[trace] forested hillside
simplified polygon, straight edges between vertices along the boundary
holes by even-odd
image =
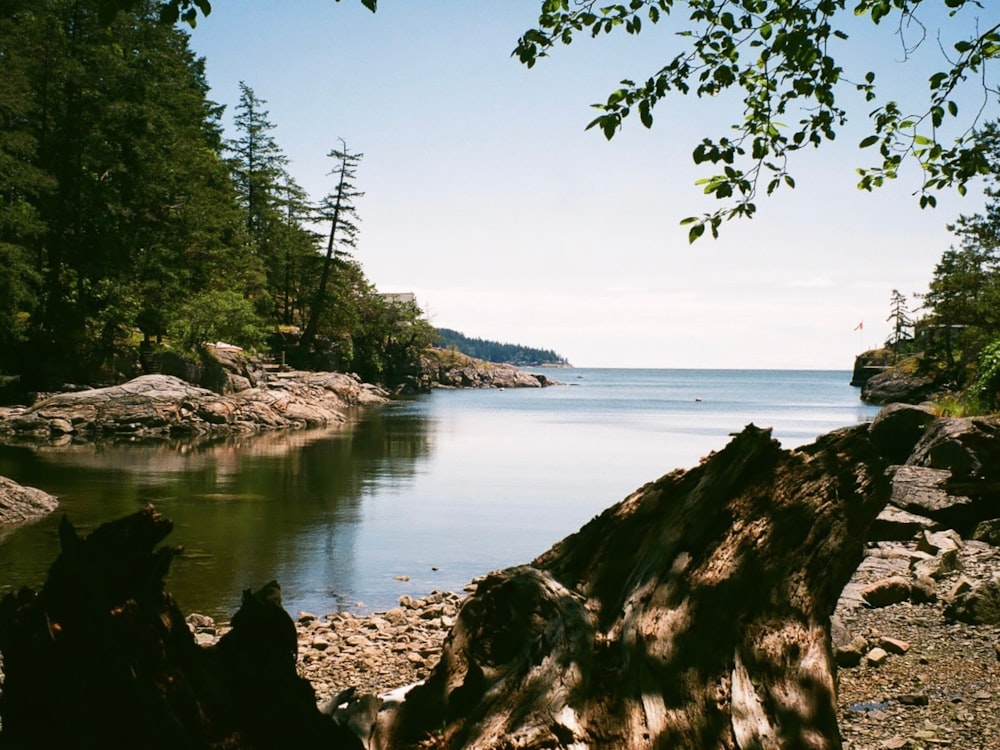
[[[416,353],[431,343],[434,331],[415,304],[400,304],[379,294],[352,255],[358,234],[361,154],[332,139],[330,195],[314,201],[295,183],[262,99],[245,83],[235,113],[235,136],[226,140],[220,122],[223,108],[209,99],[204,60],[194,57],[185,30],[158,22],[159,3],[130,3],[137,10],[108,15],[103,0],[10,0],[0,6],[0,57],[3,61],[0,115],[0,375],[17,375],[27,382],[118,380],[138,374],[139,350],[220,340],[264,352],[281,331],[280,347],[300,363],[352,371],[373,382],[397,382]]]
[[[568,360],[551,350],[539,349],[516,344],[504,343],[476,338],[470,338],[457,331],[444,328],[437,328],[435,346],[443,348],[453,348],[469,356],[495,363],[506,363],[525,366],[554,365],[569,365]]]

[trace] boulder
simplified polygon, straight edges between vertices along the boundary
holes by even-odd
[[[973,519],[977,519],[981,511],[976,509],[976,503],[973,498],[949,492],[947,487],[952,478],[952,474],[948,469],[932,468],[916,465],[905,465],[898,468],[893,472],[891,506],[921,516],[931,519],[940,526],[965,529]]]
[[[894,576],[871,583],[862,589],[861,596],[868,606],[875,608],[879,608],[906,601],[911,596],[911,579],[901,576]]]
[[[861,392],[861,398],[868,403],[879,404],[888,404],[896,402],[918,404],[924,401],[936,391],[937,383],[932,376],[910,374],[906,369],[898,367],[892,367],[870,377],[864,382]]]
[[[891,403],[883,408],[872,422],[869,429],[872,441],[876,444],[890,463],[903,464],[909,456],[929,425],[935,421],[935,414],[929,406],[915,405],[900,403]]]
[[[956,594],[943,613],[946,618],[971,624],[1000,626],[1000,576],[992,580],[981,583]]]
[[[940,529],[940,525],[932,519],[891,506],[887,506],[878,516],[873,524],[869,537],[873,541],[903,541],[912,539],[921,532]]]
[[[37,488],[23,486],[5,477],[0,476],[0,528],[32,521],[44,516],[55,510],[58,504],[57,498]]]
[[[994,546],[1000,546],[1000,518],[988,520],[978,523],[971,537],[975,540],[986,542]]]
[[[950,471],[955,480],[1000,480],[1000,417],[995,416],[966,418],[942,417],[932,423],[915,446],[907,462],[911,465]]]
[[[409,384],[409,390],[426,391],[435,388],[538,388],[557,384],[544,375],[529,373],[513,365],[487,362],[473,358],[456,351],[440,349],[431,349],[421,355],[419,373],[412,378]]]

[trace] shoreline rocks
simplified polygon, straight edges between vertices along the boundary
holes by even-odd
[[[379,695],[426,679],[440,655],[442,643],[453,625],[465,596],[456,593],[433,591],[425,597],[401,596],[398,606],[385,611],[362,614],[344,611],[322,615],[300,612],[294,617],[298,636],[298,673],[312,684],[319,706],[327,706],[340,694],[349,690],[357,694]],[[229,629],[229,625],[200,614],[191,614],[186,619],[197,643],[203,647],[214,646]]]
[[[23,486],[7,478],[0,476],[0,532],[6,527],[30,522],[42,517],[55,510],[58,505],[58,498],[36,488]]]
[[[356,377],[338,373],[284,372],[268,376],[264,384],[224,395],[192,385],[174,376],[154,374],[141,376],[120,385],[52,395],[30,407],[11,407],[0,409],[0,438],[59,441],[117,438],[139,438],[182,435],[227,434],[331,425],[346,422],[351,408],[389,402],[389,394],[379,387],[363,383]]]

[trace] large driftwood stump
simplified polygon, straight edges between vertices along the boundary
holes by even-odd
[[[490,575],[465,604],[431,679],[411,691],[399,708],[382,711],[368,741],[381,750],[409,748],[805,748],[823,750],[841,747],[836,719],[835,666],[830,649],[829,622],[839,595],[862,558],[867,529],[890,496],[884,461],[868,439],[866,425],[835,432],[800,450],[783,451],[767,431],[750,425],[725,448],[689,471],[677,471],[646,485],[529,564]]]

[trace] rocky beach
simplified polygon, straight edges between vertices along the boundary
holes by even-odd
[[[769,432],[750,426],[722,452],[706,457],[696,469],[675,472],[647,485],[524,568],[542,576],[589,548],[592,534],[604,535],[599,524],[652,506],[658,496],[685,485],[696,499],[714,471],[725,486],[746,491],[729,473],[772,455],[789,478],[741,496],[762,507],[733,505],[735,517],[760,521],[760,511],[792,519],[781,503],[802,501],[821,533],[813,544],[839,538],[855,545],[822,515],[857,502],[872,506],[863,557],[856,557],[826,601],[837,603],[824,650],[835,660],[836,722],[845,748],[852,750],[952,747],[1000,750],[1000,516],[996,507],[1000,424],[997,418],[938,418],[929,408],[897,405],[885,408],[872,424],[841,430],[800,449],[785,453],[769,440]],[[310,702],[328,714],[342,704],[366,706],[372,716],[399,704],[400,689],[439,676],[455,653],[455,639],[470,638],[470,623],[462,608],[498,582],[523,573],[506,571],[470,582],[465,591],[401,597],[396,607],[380,612],[353,611],[284,613],[280,608],[280,588],[272,582],[255,595],[244,594],[244,604],[276,605],[295,634],[289,666],[308,689]],[[65,566],[40,600],[24,593],[4,600],[5,651],[32,633],[33,608],[56,603],[55,595],[73,597],[79,575],[121,575],[112,558],[61,528],[65,550],[95,562]],[[226,640],[237,628],[195,613],[184,617],[146,576],[126,583],[186,627],[202,656],[180,648],[180,670],[227,653]],[[149,533],[120,535],[128,547],[137,539],[152,547],[169,532],[169,522],[150,509],[147,521],[122,519],[125,524],[150,523]],[[48,399],[35,406],[33,419],[48,420],[45,434],[53,440],[52,420],[66,419],[59,400]],[[148,611],[126,601],[109,609],[117,627],[140,627],[133,613]],[[160,576],[172,552],[128,553]],[[634,528],[613,526],[624,540],[636,539]],[[808,591],[788,584],[796,596],[824,589],[822,582]],[[147,395],[143,407],[155,411],[162,405]],[[776,553],[786,549],[779,534],[771,544]],[[59,629],[49,627],[52,643],[60,643]],[[93,417],[76,425],[109,424]],[[856,500],[841,497],[839,492],[852,488]],[[167,629],[164,643],[181,644]],[[731,541],[726,532],[719,538],[722,550]],[[633,605],[608,610],[613,618]],[[786,544],[798,538],[796,521]],[[753,586],[752,577],[730,579]],[[675,559],[688,566],[686,550]],[[200,398],[185,390],[182,399]],[[748,539],[760,538],[747,526]],[[377,696],[393,695],[382,705]]]
[[[946,567],[928,588],[916,588],[915,561],[940,560],[912,541],[872,542],[862,563],[842,595],[835,614],[832,645],[838,657],[838,717],[845,750],[929,750],[933,748],[1000,750],[1000,625],[962,623],[947,614],[962,593],[991,584],[999,591],[1000,548],[983,542],[960,539]],[[319,707],[329,710],[329,703],[344,693],[386,695],[429,677],[466,596],[477,587],[474,581],[462,592],[432,592],[423,598],[401,597],[399,606],[383,612],[297,613],[298,672],[312,684]],[[213,645],[228,627],[201,615],[190,615],[187,620],[200,645]],[[895,584],[895,595],[879,594]],[[866,596],[875,599],[878,606],[869,605]]]

